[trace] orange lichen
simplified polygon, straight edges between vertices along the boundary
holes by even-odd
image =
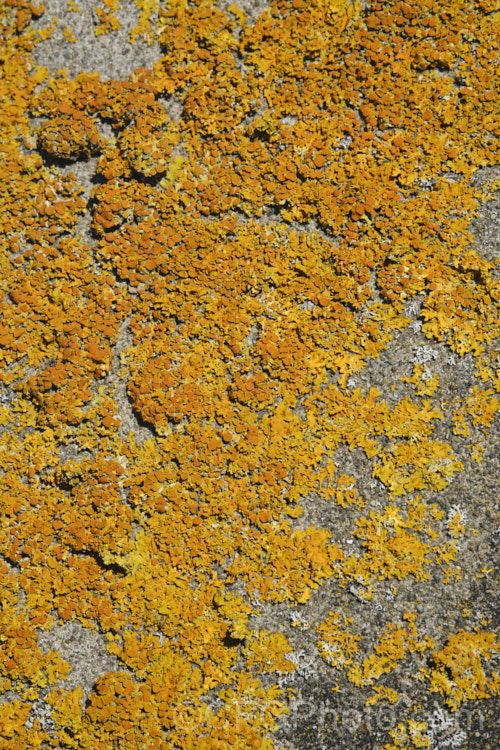
[[[437,691],[446,696],[446,703],[455,711],[465,699],[484,698],[499,693],[498,672],[488,679],[481,660],[490,660],[499,649],[496,634],[477,631],[473,633],[462,630],[449,638],[442,649],[432,654],[432,669],[424,671],[430,680],[431,690]]]
[[[95,30],[95,37],[106,34],[121,28],[120,22],[114,14],[120,7],[119,0],[102,0],[104,8],[98,6],[94,8],[94,12],[98,20]]]
[[[351,667],[348,673],[349,679],[356,685],[371,685],[384,674],[391,672],[397,666],[398,662],[414,651],[422,654],[436,644],[427,636],[420,638],[415,625],[416,613],[405,613],[403,617],[408,623],[408,627],[396,626],[390,623],[380,638],[372,653],[363,660],[362,664],[356,664]]]
[[[318,649],[322,657],[329,665],[339,669],[343,669],[353,661],[352,657],[358,650],[357,644],[361,637],[351,633],[347,630],[347,626],[352,623],[352,619],[346,618],[342,613],[334,612],[330,612],[327,620],[321,623],[317,627],[317,631],[320,635],[321,639],[318,644]]]
[[[443,380],[420,360],[397,385],[413,395],[393,400],[356,380],[411,321],[411,304],[421,301],[422,332],[429,340],[445,342],[455,356],[472,355],[483,383],[451,406],[454,439],[489,430],[498,408],[498,367],[490,348],[500,333],[495,265],[471,249],[470,221],[486,194],[470,182],[475,171],[498,161],[498,25],[486,13],[494,3],[374,2],[369,9],[343,0],[274,0],[251,26],[235,4],[226,13],[209,0],[137,1],[141,19],[131,38],[158,39],[162,54],[153,69],[138,69],[126,80],[101,81],[97,74],[55,75],[31,65],[30,50],[40,37],[28,25],[42,10],[23,0],[1,0],[0,146],[0,381],[8,399],[0,410],[1,525],[0,550],[2,689],[19,692],[22,701],[0,705],[5,739],[29,748],[52,742],[85,750],[111,747],[262,748],[274,747],[267,735],[285,709],[280,689],[261,675],[290,676],[297,670],[286,635],[249,629],[260,602],[305,605],[329,577],[367,602],[383,582],[424,585],[432,565],[445,565],[444,582],[459,578],[459,539],[468,531],[463,514],[444,497],[445,513],[428,499],[447,487],[464,465],[438,431],[448,414],[438,397]],[[123,668],[99,677],[84,708],[81,690],[51,689],[55,739],[36,724],[26,729],[29,702],[70,669],[58,654],[37,652],[35,627],[50,629],[55,618],[100,630]],[[339,611],[317,626],[319,654],[358,686],[368,686],[396,669],[410,654],[436,648],[408,614],[404,625],[389,623],[370,655]],[[482,665],[497,648],[491,633],[461,631],[431,656],[430,691],[439,690],[452,706],[498,692],[498,676],[487,677]],[[97,163],[90,199],[71,170],[74,162]],[[341,465],[341,450],[363,461],[373,492]],[[116,0],[105,0],[96,35],[118,28]],[[312,504],[334,514],[333,531],[313,526],[306,518]],[[171,122],[161,101],[176,96],[183,116]],[[377,684],[368,705],[395,698],[389,687]],[[89,217],[93,241],[83,241],[78,220]],[[209,704],[216,687],[220,706]]]

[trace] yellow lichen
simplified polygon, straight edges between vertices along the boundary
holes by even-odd
[[[292,680],[296,667],[286,635],[249,627],[262,603],[315,607],[314,592],[333,576],[342,593],[354,592],[363,608],[387,585],[392,596],[416,579],[423,588],[433,567],[450,587],[461,577],[465,515],[440,494],[464,467],[452,441],[488,439],[498,408],[498,363],[492,350],[500,332],[496,267],[472,248],[471,219],[495,184],[480,190],[470,181],[477,170],[498,162],[497,101],[499,36],[491,2],[374,2],[367,8],[342,0],[274,0],[252,25],[234,3],[226,12],[209,0],[141,1],[133,39],[157,40],[161,51],[157,64],[121,80],[102,81],[97,74],[50,75],[30,59],[31,48],[52,31],[32,32],[30,22],[44,11],[25,0],[0,0],[2,57],[0,81],[0,377],[7,399],[0,412],[1,513],[0,552],[2,687],[23,699],[0,706],[8,746],[36,747],[54,742],[79,749],[170,745],[183,748],[274,747],[268,736],[286,707],[281,691],[264,673]],[[371,653],[340,610],[317,625],[318,651],[332,667],[347,670],[353,687],[374,686],[367,705],[396,698],[390,686],[375,683],[417,654],[433,650],[427,683],[453,706],[498,693],[499,676],[483,667],[497,648],[491,633],[459,631],[438,651],[414,614],[387,624]],[[25,728],[30,701],[68,674],[69,667],[58,653],[40,654],[36,647],[36,628],[50,629],[56,618],[101,631],[124,668],[99,677],[84,708],[80,690],[50,689],[55,739],[37,725]],[[439,398],[446,379],[418,360],[407,377],[387,376],[393,391],[360,386],[360,377],[410,324],[416,300],[426,339],[473,358],[481,383],[449,406]],[[119,29],[117,0],[95,8],[98,35]],[[97,160],[90,200],[81,187],[71,165]],[[342,465],[341,452],[362,462],[369,485]],[[175,96],[183,109],[179,121],[171,122],[160,101]],[[425,743],[425,728],[406,723],[404,743]],[[327,531],[307,518],[312,506],[333,520]],[[91,245],[80,236],[81,216],[92,225]],[[207,699],[216,688],[220,704],[210,709]],[[102,136],[101,120],[113,135]]]

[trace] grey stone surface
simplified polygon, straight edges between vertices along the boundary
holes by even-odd
[[[146,40],[139,38],[134,44],[130,44],[130,33],[139,21],[139,12],[133,0],[123,0],[115,14],[121,25],[120,29],[96,36],[95,31],[100,22],[95,12],[97,7],[105,7],[94,0],[75,0],[75,10],[69,10],[68,0],[44,0],[45,12],[32,26],[39,31],[49,28],[55,21],[55,28],[49,39],[42,41],[34,48],[33,57],[36,63],[45,66],[52,76],[62,69],[67,70],[69,77],[74,77],[81,72],[98,72],[102,80],[127,78],[137,68],[151,68],[158,59],[160,51],[157,41],[153,38]],[[64,34],[68,28],[76,41],[70,42]],[[157,14],[151,17],[152,28],[156,28]]]
[[[62,658],[71,664],[72,669],[67,678],[59,681],[58,686],[65,690],[74,690],[79,684],[82,688],[85,701],[88,697],[97,679],[108,672],[123,670],[117,658],[109,654],[106,649],[107,639],[99,632],[95,632],[83,627],[79,621],[75,620],[67,623],[56,624],[48,631],[42,630],[38,631],[38,646],[45,656],[51,649],[60,653]]]

